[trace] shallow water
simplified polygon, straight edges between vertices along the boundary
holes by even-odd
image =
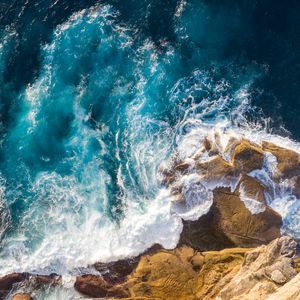
[[[0,161],[1,225],[0,274],[16,271],[75,273],[78,268],[100,260],[105,261],[139,253],[155,243],[160,243],[167,248],[175,247],[182,227],[180,216],[191,218],[201,215],[207,207],[193,207],[183,215],[171,209],[169,192],[160,185],[157,172],[161,164],[177,151],[186,158],[197,148],[205,135],[215,131],[242,134],[252,140],[270,139],[297,150],[299,134],[299,99],[298,86],[299,60],[297,38],[299,17],[293,13],[298,4],[292,1],[284,6],[268,1],[242,1],[238,4],[231,1],[168,1],[163,5],[158,1],[111,1],[99,5],[93,1],[47,1],[1,1],[0,87],[1,137]],[[285,217],[285,229],[299,238],[299,229],[294,221],[298,218],[297,207],[290,205],[286,214],[286,198],[284,193],[273,204]]]

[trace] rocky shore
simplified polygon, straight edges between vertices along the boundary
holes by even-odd
[[[167,250],[156,244],[138,257],[107,263],[97,263],[92,266],[95,272],[74,277],[74,289],[87,298],[124,299],[223,299],[300,299],[300,287],[299,260],[296,252],[297,242],[284,233],[282,216],[272,206],[272,200],[283,190],[293,196],[295,201],[300,197],[300,155],[295,151],[264,141],[253,143],[248,140],[229,137],[224,144],[224,137],[214,136],[204,138],[203,145],[188,157],[183,157],[178,153],[166,164],[160,168],[159,175],[161,182],[170,192],[172,212],[182,215],[183,229],[178,246],[173,250]],[[0,289],[1,299],[34,299],[34,290],[62,285],[62,277],[57,274],[46,276],[23,273],[16,273],[0,278]],[[202,206],[202,210],[197,217],[185,217],[189,211]]]

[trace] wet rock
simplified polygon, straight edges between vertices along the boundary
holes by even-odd
[[[4,299],[9,292],[13,287],[15,285],[29,278],[29,274],[27,273],[13,273],[8,275],[7,275],[0,278],[0,296],[1,300],[2,298]]]
[[[57,274],[53,273],[54,274],[46,275],[35,275],[30,277],[30,284],[35,286],[35,288],[39,288],[44,286],[48,286],[52,285],[53,286],[61,284],[61,276]]]
[[[98,298],[110,297],[117,298],[124,298],[128,297],[129,293],[124,290],[125,289],[119,287],[117,284],[113,285],[105,281],[105,280],[102,276],[94,275],[83,275],[81,276],[77,276],[74,286],[75,289],[82,294],[88,296]]]
[[[264,159],[264,153],[262,149],[256,145],[252,144],[248,141],[247,140],[243,140],[234,148],[232,156],[232,160],[234,167],[243,173],[248,173],[254,170],[261,169],[263,165]]]
[[[14,273],[7,275],[0,278],[0,299],[4,299],[14,288],[16,285],[25,283],[30,286],[34,289],[38,289],[47,286],[60,284],[61,282],[61,276],[57,275],[58,274],[44,275],[38,275],[27,273]]]
[[[179,245],[187,245],[201,251],[215,250],[219,250],[235,246],[233,242],[229,240],[222,230],[216,229],[215,214],[216,210],[214,204],[213,205],[209,212],[201,217],[195,221],[189,221],[183,220],[183,229],[181,233],[180,238]]]
[[[255,247],[259,245],[268,243],[274,239],[281,236],[280,229],[282,225],[282,220],[280,215],[267,206],[263,212],[256,214],[252,214],[246,207],[244,203],[236,192],[231,192],[229,188],[219,188],[214,190],[214,201],[209,213],[201,217],[196,221],[183,221],[183,229],[180,240],[180,244],[185,244],[202,251],[205,250],[219,249],[236,246],[241,247]]]
[[[265,205],[266,205],[265,193],[267,192],[267,189],[265,185],[257,179],[247,175],[243,175],[239,181],[239,182],[236,188],[235,193],[240,195],[241,193],[246,197],[250,198],[259,202]]]
[[[281,147],[272,143],[264,141],[262,145],[263,150],[271,153],[276,157],[278,165],[277,166],[278,173],[278,177],[285,177],[290,178],[294,176],[300,176],[300,155],[296,152],[292,150],[284,148]]]
[[[250,247],[255,247],[259,245],[268,243],[274,239],[281,236],[280,229],[282,225],[282,221],[281,216],[272,209],[268,207],[263,212],[256,214],[251,213],[249,209],[247,209],[243,201],[241,201],[240,197],[234,193],[231,193],[228,188],[219,188],[214,191],[214,228],[223,232],[228,239],[237,246]]]
[[[293,194],[299,199],[300,199],[300,175],[298,176],[294,176],[292,179],[293,190]]]
[[[238,173],[232,164],[231,164],[226,161],[221,157],[218,155],[211,158],[207,161],[203,162],[202,161],[196,162],[196,169],[198,174],[202,176],[200,180],[208,184],[210,183],[208,182],[214,182],[212,183],[219,182],[221,183],[222,181],[229,182],[233,180],[234,178],[238,177]]]
[[[82,276],[78,276],[76,279],[75,285],[74,286],[77,291],[85,295],[91,296],[92,297],[106,297],[108,292],[109,285],[106,282],[101,276],[93,275],[84,275]]]

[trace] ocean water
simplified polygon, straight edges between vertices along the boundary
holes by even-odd
[[[0,3],[0,138],[0,234],[0,275],[20,271],[44,273],[76,274],[80,268],[100,260],[107,261],[137,254],[158,242],[167,248],[176,247],[182,227],[181,217],[193,220],[207,211],[210,202],[202,203],[198,198],[183,212],[172,208],[169,192],[159,183],[158,168],[177,151],[187,158],[199,146],[204,136],[216,132],[244,136],[258,142],[265,139],[277,142],[298,151],[299,147],[300,95],[299,75],[300,65],[300,18],[296,12],[300,7],[296,0],[284,4],[280,1],[155,1],[113,0],[105,2],[93,1],[2,1]],[[298,203],[284,188],[269,203],[284,216],[284,230],[300,239]]]

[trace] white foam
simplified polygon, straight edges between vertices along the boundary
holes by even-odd
[[[186,220],[196,220],[200,217],[208,212],[213,202],[213,196],[212,192],[208,189],[199,181],[199,177],[195,174],[191,174],[186,176],[182,176],[181,181],[182,189],[183,201],[177,201],[173,202],[171,210],[177,215]]]

